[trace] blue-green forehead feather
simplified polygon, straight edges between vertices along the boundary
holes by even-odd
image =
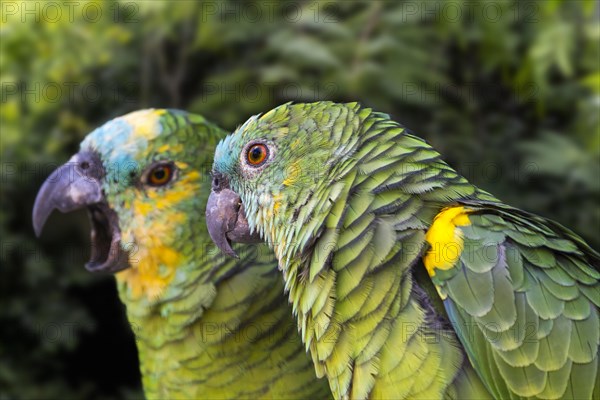
[[[280,150],[280,158],[286,158],[290,162],[297,158],[301,158],[307,162],[321,162],[324,155],[333,162],[349,154],[360,134],[351,135],[365,120],[368,116],[374,114],[370,108],[363,108],[357,103],[342,104],[330,102],[318,102],[314,103],[284,104],[261,115],[253,116],[242,125],[231,135],[226,138],[218,145],[215,153],[214,170],[223,173],[234,173],[237,166],[241,151],[246,144],[254,140],[262,140],[274,143]]]
[[[213,170],[224,173],[227,172],[231,172],[237,163],[237,158],[238,154],[236,150],[237,148],[236,143],[240,143],[234,135],[229,135],[220,142],[217,146],[215,150],[214,162],[213,166]]]
[[[121,164],[133,162],[141,158],[148,146],[148,141],[157,138],[163,131],[160,120],[166,111],[150,109],[148,110],[140,110],[112,120],[106,123],[89,134],[81,144],[81,149],[96,151],[100,156],[106,168],[109,164]]]
[[[105,182],[120,182],[127,183],[132,172],[138,172],[157,159],[172,156],[191,159],[198,164],[212,159],[212,152],[201,153],[203,144],[209,147],[224,136],[224,132],[201,116],[190,114],[184,111],[168,109],[144,109],[114,119],[106,123],[92,132],[85,138],[80,147],[82,151],[92,151],[97,153],[100,157],[106,172]]]
[[[90,145],[96,148],[100,148],[108,150],[119,148],[124,145],[132,139],[134,132],[134,127],[132,124],[121,118],[117,118],[106,123],[102,126],[96,129],[88,135],[82,144],[82,148]]]

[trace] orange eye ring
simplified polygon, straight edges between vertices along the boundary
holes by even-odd
[[[159,187],[165,185],[171,181],[173,177],[174,167],[170,164],[160,164],[150,169],[147,179],[147,183],[151,186]]]
[[[269,151],[266,145],[259,143],[250,146],[247,151],[246,156],[247,162],[252,166],[257,167],[263,164],[267,160],[269,153]]]

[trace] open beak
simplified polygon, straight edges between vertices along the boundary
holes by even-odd
[[[262,242],[258,232],[251,232],[244,210],[244,207],[238,194],[229,189],[227,182],[220,174],[214,174],[213,180],[212,190],[207,203],[206,214],[206,219],[208,231],[213,241],[224,253],[234,257],[239,258],[231,246],[231,242],[250,243],[255,243]]]
[[[116,214],[108,205],[103,194],[100,181],[105,176],[100,159],[95,153],[87,152],[80,152],[72,157],[68,162],[55,170],[45,181],[37,194],[32,215],[33,225],[35,233],[39,237],[47,219],[55,209],[65,213],[87,207],[91,222],[91,258],[85,265],[86,269],[93,272],[117,272],[128,267],[128,257],[125,251],[121,249],[120,244],[121,235]]]

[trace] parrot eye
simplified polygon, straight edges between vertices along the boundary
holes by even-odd
[[[172,164],[168,163],[161,163],[151,168],[146,178],[146,183],[151,186],[158,187],[163,186],[170,182],[174,175],[174,168]]]
[[[249,147],[246,154],[246,158],[248,163],[252,166],[258,167],[263,164],[268,157],[269,153],[267,146],[263,144],[258,143]]]

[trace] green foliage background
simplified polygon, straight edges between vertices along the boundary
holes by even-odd
[[[84,212],[52,218],[41,239],[34,238],[29,218],[35,193],[52,168],[68,159],[88,131],[114,117],[143,107],[177,107],[200,113],[230,130],[252,115],[284,102],[321,100],[358,101],[388,113],[434,145],[453,166],[474,182],[511,204],[557,220],[584,236],[597,250],[600,246],[600,12],[597,2],[570,0],[464,2],[424,0],[399,2],[337,1],[250,2],[135,1],[63,3],[3,1],[0,5],[1,160],[0,233],[0,399],[140,397],[134,338],[126,322],[111,277],[90,275],[82,268],[89,246]]]

